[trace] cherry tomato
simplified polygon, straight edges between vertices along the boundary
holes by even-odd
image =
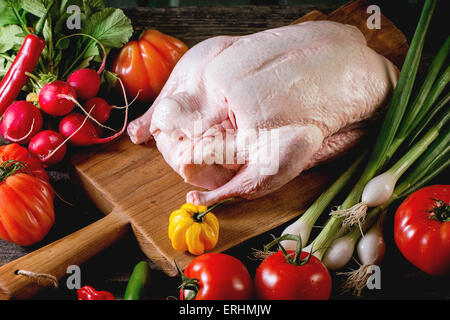
[[[398,208],[395,215],[394,230],[394,237],[397,246],[406,259],[423,271],[431,275],[445,275],[450,273],[450,185],[434,185],[420,189],[408,196]]]
[[[156,30],[146,30],[141,36],[138,41],[130,41],[123,47],[114,63],[112,71],[119,75],[124,85],[127,95],[134,98],[139,93],[138,100],[144,102],[148,102],[155,99],[164,85],[177,62],[189,48],[181,41],[168,35],[162,33]]]
[[[244,265],[237,259],[231,256],[220,253],[206,253],[195,258],[187,267],[184,271],[183,283],[180,295],[180,300],[247,300],[253,298],[253,283],[248,271]]]
[[[327,269],[317,257],[311,255],[306,263],[299,265],[289,263],[286,257],[282,251],[278,251],[265,259],[256,270],[255,281],[255,291],[258,298],[265,300],[324,300],[329,299],[331,291],[331,277]],[[300,256],[301,261],[307,259],[310,253],[302,252]],[[295,251],[288,251],[286,252],[291,256]]]

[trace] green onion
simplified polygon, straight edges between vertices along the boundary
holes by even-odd
[[[368,207],[375,207],[381,205],[390,198],[398,180],[404,173],[428,148],[431,143],[438,137],[443,126],[447,124],[450,117],[450,112],[446,112],[444,116],[440,118],[438,122],[400,159],[388,170],[369,181],[365,187],[362,196],[362,202]]]
[[[389,154],[393,153],[393,146],[395,146],[395,151],[399,146],[392,143],[397,132],[408,103],[414,83],[417,72],[424,43],[425,36],[436,4],[435,0],[426,1],[422,10],[421,16],[414,35],[404,63],[388,109],[383,122],[373,150],[366,167],[362,175],[357,183],[342,206],[342,209],[348,209],[359,202],[362,193],[365,186],[381,168],[385,164]]]
[[[447,167],[450,160],[450,128],[447,127],[443,133],[439,135],[439,136],[422,156],[419,160],[409,171],[405,178],[401,179],[394,193],[398,193],[398,197],[402,197],[413,192],[435,177]]]
[[[360,266],[358,269],[347,272],[339,272],[338,275],[344,275],[348,277],[342,286],[344,292],[349,291],[353,291],[354,294],[359,297],[364,289],[367,285],[367,281],[372,273],[370,269],[372,266],[377,265],[383,260],[386,249],[386,244],[383,235],[383,227],[385,218],[387,211],[383,211],[377,218],[376,222],[367,232],[361,240],[357,244],[356,249],[360,262]],[[356,233],[358,237],[360,233]]]
[[[370,159],[366,170],[363,175],[365,181],[364,186],[367,181],[371,179],[376,172],[384,163],[387,152],[390,147],[399,127],[406,109],[412,91],[418,68],[424,44],[426,34],[437,0],[427,0],[424,5],[419,22],[414,35],[404,63],[388,109],[383,122]]]
[[[447,128],[444,134],[440,135],[433,143],[430,147],[411,168],[411,173],[403,178],[401,180],[387,201],[369,211],[363,224],[359,228],[354,227],[345,235],[336,239],[331,243],[330,248],[323,257],[324,264],[330,269],[335,270],[342,268],[350,261],[356,244],[362,234],[361,231],[365,232],[378,218],[381,213],[385,212],[394,201],[405,197],[417,190],[430,181],[450,165],[450,128]],[[345,274],[352,278],[346,286],[352,285],[358,288],[360,284],[355,279],[361,280],[366,278],[361,276],[362,271],[367,263],[363,262],[360,269]],[[372,255],[375,253],[367,253],[367,255]],[[375,249],[370,247],[367,249]]]
[[[350,193],[337,211],[327,223],[312,244],[317,250],[315,254],[318,258],[322,259],[324,254],[334,240],[338,235],[342,225],[343,220],[340,215],[345,210],[349,210],[359,202],[365,186],[383,166],[388,159],[388,151],[392,150],[392,143],[397,133],[408,104],[413,87],[418,68],[426,34],[437,0],[426,0],[419,21],[404,63],[388,109],[383,122],[373,150],[370,157],[367,165],[360,178]]]
[[[406,144],[406,146],[410,146],[416,141],[418,137],[423,131],[425,127],[427,127],[432,120],[442,109],[444,107],[447,105],[450,99],[450,92],[448,92],[448,93],[444,95],[442,99],[438,102],[436,104],[430,112],[428,112],[427,116],[417,125],[414,132],[409,136],[408,137]]]
[[[310,233],[317,220],[323,212],[330,204],[331,202],[346,185],[355,174],[365,158],[366,158],[367,152],[365,152],[357,158],[353,163],[327,190],[323,192],[303,214],[300,218],[286,228],[282,233],[282,235],[289,234],[300,235],[303,244],[307,244],[309,239]],[[288,250],[294,250],[297,245],[297,241],[289,240],[283,240],[282,245]]]
[[[449,74],[449,67],[435,84],[435,81],[440,71],[448,56],[450,45],[450,37],[447,37],[447,39],[434,58],[428,70],[422,85],[409,108],[401,123],[397,137],[404,138],[408,136],[421,121],[442,91],[448,82]],[[430,95],[430,91],[435,91]]]

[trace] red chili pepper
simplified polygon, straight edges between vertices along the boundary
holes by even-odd
[[[78,300],[115,300],[115,298],[110,292],[104,291],[96,291],[93,287],[89,286],[83,286],[83,287],[77,290]]]
[[[36,65],[43,50],[46,44],[45,40],[33,34],[29,34],[25,39],[23,44],[18,53],[13,63],[0,83],[0,115],[2,115],[7,107],[16,99],[24,85],[25,85],[28,79],[27,72],[31,73]]]
[[[42,31],[46,18],[55,1],[51,1],[43,17],[38,22],[36,28],[36,34],[31,34],[27,35],[14,61],[0,83],[0,118],[6,109],[17,97],[28,79],[27,73],[31,73],[35,67],[46,44],[45,40],[38,36]]]

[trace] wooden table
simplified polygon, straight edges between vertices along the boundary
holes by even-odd
[[[241,35],[288,24],[313,9],[318,9],[325,13],[331,12],[337,6],[268,6],[181,8],[141,8],[125,9],[126,14],[132,19],[137,35],[145,28],[154,28],[182,39],[190,46],[214,34]],[[392,215],[388,215],[385,229],[387,245],[387,254],[381,267],[382,273],[382,290],[365,291],[365,299],[450,299],[449,280],[429,277],[416,269],[405,260],[398,251],[393,241]],[[55,199],[56,222],[53,228],[43,241],[37,245],[25,248],[0,240],[0,265],[8,262],[85,226],[102,217],[102,213],[90,203],[79,188],[71,182],[67,163],[63,163],[50,170],[51,181],[55,189],[62,198],[75,205],[71,207]],[[111,291],[117,298],[122,298],[131,270],[138,261],[148,259],[140,250],[133,236],[129,233],[124,239],[81,266],[82,278],[82,285],[91,285],[98,289]],[[152,283],[150,298],[159,299],[177,295],[178,278],[170,278],[152,264]],[[270,240],[270,233],[279,234],[284,226],[255,238],[227,252],[246,263],[252,276],[259,262],[249,259],[252,248],[261,249],[263,244]],[[48,289],[41,292],[35,299],[74,299],[76,295],[75,291],[66,289],[65,278],[60,281],[59,289]],[[395,13],[384,12],[409,38],[414,29],[417,19],[413,13],[409,23],[405,20],[405,15],[399,16],[397,21]],[[332,299],[346,299],[353,297],[348,294],[340,294],[335,288]],[[427,45],[425,59],[436,50],[436,45]],[[334,288],[338,287],[340,281],[339,277],[334,277]],[[439,34],[437,39],[433,38],[431,42],[440,43]],[[6,143],[0,139],[0,144]]]

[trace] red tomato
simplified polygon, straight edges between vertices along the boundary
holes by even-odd
[[[113,66],[112,70],[119,75],[129,96],[134,97],[139,93],[138,100],[144,102],[148,102],[155,99],[163,87],[176,63],[188,49],[184,43],[177,39],[156,30],[146,30],[141,36],[138,41],[130,41],[122,48]]]
[[[327,269],[318,258],[312,255],[306,264],[300,265],[292,264],[288,262],[283,252],[279,251],[266,258],[256,270],[255,281],[255,289],[257,297],[264,300],[325,300],[330,298],[332,284],[331,277]],[[301,261],[310,254],[306,252],[302,252],[300,256]],[[289,255],[295,252],[287,250]]]
[[[423,271],[431,275],[445,275],[450,273],[450,187],[449,185],[436,185],[423,188],[413,193],[403,201],[403,203],[399,206],[395,215],[394,232],[394,236],[397,246],[406,259]]]
[[[253,298],[253,283],[248,271],[244,265],[237,259],[228,255],[220,253],[206,253],[195,258],[187,267],[184,271],[184,275],[188,278],[195,281],[197,286],[197,292],[193,300],[247,300]],[[188,286],[180,291],[180,299],[185,300],[190,291]],[[183,284],[186,285],[185,279],[183,279]]]
[[[48,182],[48,176],[39,160],[30,156],[27,149],[16,144],[12,144],[0,147],[0,238],[17,244],[25,246],[33,244],[41,240],[48,232],[54,222],[54,209],[53,205],[54,193],[53,189]]]

